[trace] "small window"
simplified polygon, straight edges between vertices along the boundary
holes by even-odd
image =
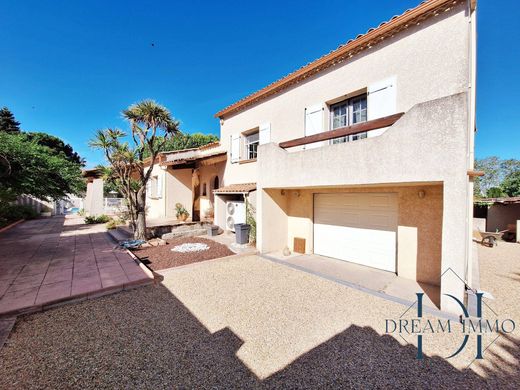
[[[333,105],[330,108],[331,122],[331,130],[337,129],[343,127],[349,126],[353,124],[367,121],[367,94],[358,96]],[[367,132],[339,138],[332,140],[332,143],[335,144],[367,138]]]
[[[202,196],[207,196],[207,184],[205,183],[203,183],[202,188]]]
[[[257,151],[259,143],[259,133],[257,130],[256,132],[245,135],[245,159],[248,160],[256,159],[257,157]]]

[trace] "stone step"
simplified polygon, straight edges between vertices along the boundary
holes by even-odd
[[[176,230],[176,231],[168,233],[162,235],[161,238],[165,240],[177,238],[182,237],[191,237],[205,235],[207,234],[207,229],[205,228],[203,229],[195,229],[179,231]]]

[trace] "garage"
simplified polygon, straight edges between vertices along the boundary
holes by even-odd
[[[314,195],[314,253],[392,272],[396,272],[396,257],[398,210],[398,198],[396,193],[322,193]]]

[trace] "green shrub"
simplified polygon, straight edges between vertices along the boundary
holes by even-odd
[[[97,220],[95,216],[88,216],[84,217],[84,222],[87,224],[93,224],[97,223]]]
[[[246,223],[250,226],[249,241],[252,245],[256,243],[256,218],[255,220],[256,211],[254,207],[249,201],[250,200],[246,199]]]
[[[106,223],[112,220],[109,216],[102,214],[103,215],[95,216],[87,216],[84,218],[84,222],[87,224],[97,224]]]
[[[32,219],[37,218],[38,214],[32,207],[24,205],[12,204],[5,202],[0,202],[0,227],[5,226],[11,223],[21,219]]]
[[[111,220],[107,222],[105,226],[106,226],[106,228],[110,230],[118,228],[117,227],[117,222],[115,220]]]

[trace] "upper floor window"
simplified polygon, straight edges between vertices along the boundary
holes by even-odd
[[[229,153],[230,151],[230,163],[248,163],[255,162],[257,159],[259,145],[267,144],[271,142],[271,126],[270,122],[260,123],[259,126],[242,132],[231,134],[230,139],[231,143]]]
[[[245,149],[245,156],[244,156],[246,160],[252,160],[257,158],[257,151],[259,143],[259,133],[260,132],[256,131],[255,132],[245,135],[244,141]]]
[[[331,130],[337,129],[343,127],[349,126],[353,124],[367,121],[367,95],[363,94],[335,104],[330,107],[331,123]],[[335,144],[362,139],[367,137],[367,132],[338,138],[331,141]]]

